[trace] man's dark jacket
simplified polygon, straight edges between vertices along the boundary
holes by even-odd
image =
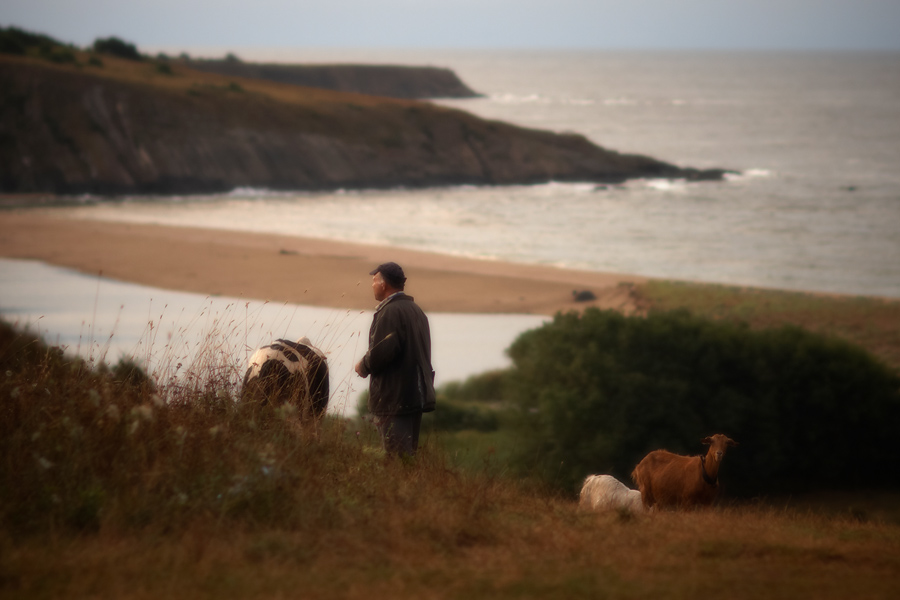
[[[412,297],[401,292],[381,303],[375,313],[369,336],[369,349],[362,361],[364,374],[371,375],[368,404],[369,412],[378,416],[392,416],[434,411],[435,407],[434,376],[431,361],[430,327],[424,312],[414,302]]]

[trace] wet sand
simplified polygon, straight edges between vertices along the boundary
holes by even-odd
[[[408,291],[426,311],[457,313],[507,313],[551,315],[588,306],[633,311],[631,285],[647,280],[641,277],[470,259],[402,249],[285,236],[193,228],[117,223],[67,217],[63,212],[46,209],[0,211],[0,257],[32,259],[94,275],[171,290],[341,308],[372,309],[371,270],[381,262],[394,261],[405,267]],[[572,290],[591,290],[598,298],[590,302],[574,302]]]

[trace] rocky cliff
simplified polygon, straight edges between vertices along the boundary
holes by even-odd
[[[425,103],[327,91],[249,79],[229,78],[187,69],[104,58],[102,66],[55,64],[33,58],[0,56],[0,191],[75,194],[191,193],[225,191],[242,186],[289,190],[469,184],[513,184],[564,181],[618,182],[637,177],[718,178],[723,172],[683,169],[644,156],[624,155],[597,147],[582,136],[557,134],[483,120],[463,112]]]
[[[188,63],[192,69],[233,77],[261,79],[281,83],[404,99],[455,98],[471,98],[479,96],[463,83],[451,69],[431,67],[372,65],[296,65],[252,63],[235,60],[195,60]]]

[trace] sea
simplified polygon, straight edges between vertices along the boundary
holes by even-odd
[[[285,192],[243,188],[216,195],[69,198],[66,207],[54,209],[75,218],[274,233],[407,248],[475,258],[732,285],[900,299],[900,53],[852,52],[712,52],[513,50],[399,50],[268,48],[159,48],[171,55],[220,57],[230,52],[245,60],[271,62],[402,64],[448,67],[482,97],[431,102],[526,127],[581,134],[602,147],[624,153],[643,154],[684,167],[734,170],[721,182],[638,180],[615,186],[554,182],[536,185],[312,192]],[[514,327],[497,337],[491,365],[503,363],[503,349],[515,336]],[[10,288],[12,273],[23,268],[6,260],[3,288]],[[0,291],[0,311],[10,315],[8,294]],[[474,366],[456,370],[463,376],[478,371]],[[20,308],[29,304],[28,297],[16,297]],[[519,331],[540,322],[522,321]]]

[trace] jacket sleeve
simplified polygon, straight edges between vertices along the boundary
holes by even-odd
[[[392,311],[386,309],[376,323],[370,347],[364,358],[364,365],[368,374],[378,374],[394,361],[401,352],[402,344],[401,335]]]

